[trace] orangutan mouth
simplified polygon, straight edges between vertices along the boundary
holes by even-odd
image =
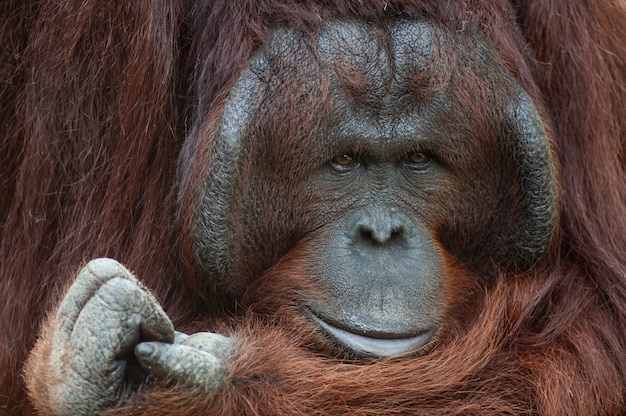
[[[322,319],[313,313],[310,313],[311,318],[328,334],[341,344],[353,351],[359,352],[366,356],[385,357],[404,355],[414,352],[427,344],[433,337],[435,331],[431,330],[423,331],[411,336],[407,336],[403,334],[383,333],[358,329],[359,334],[354,330],[341,328]]]

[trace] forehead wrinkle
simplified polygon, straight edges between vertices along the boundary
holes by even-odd
[[[326,26],[318,37],[317,44],[317,55],[322,71],[328,76],[334,101],[352,107],[352,114],[365,123],[369,123],[373,129],[389,130],[391,125],[406,114],[399,114],[398,109],[406,109],[407,114],[438,95],[444,94],[449,81],[449,63],[446,57],[449,53],[444,34],[427,22],[399,21],[384,28],[368,26],[362,22],[341,21]]]
[[[322,138],[330,144],[350,148],[350,143],[359,143],[361,148],[371,146],[389,153],[432,139],[428,121],[440,111],[446,112],[442,102],[449,79],[442,69],[449,67],[446,57],[451,52],[445,32],[426,21],[414,22],[401,20],[384,27],[376,27],[353,21],[335,21],[326,25],[314,36],[287,28],[279,30],[257,59],[257,63],[250,68],[255,74],[263,100],[257,101],[261,107],[256,123],[270,123],[276,140],[301,134],[297,126],[303,124],[319,126],[321,135],[331,127],[333,137]],[[428,87],[437,92],[434,96],[422,93]],[[295,118],[284,119],[285,112],[299,115]],[[273,111],[266,113],[270,102]]]

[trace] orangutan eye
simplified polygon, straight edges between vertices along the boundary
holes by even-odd
[[[420,151],[415,151],[408,154],[405,160],[405,164],[412,169],[423,169],[429,164],[431,160],[430,156]]]
[[[338,172],[346,172],[352,170],[360,165],[359,154],[357,153],[346,152],[337,155],[331,159],[330,164],[332,168]]]

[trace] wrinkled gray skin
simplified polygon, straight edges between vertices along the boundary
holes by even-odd
[[[189,336],[175,331],[169,319],[152,295],[146,291],[132,274],[115,260],[103,258],[91,261],[81,271],[66,295],[56,315],[57,324],[54,328],[49,368],[56,370],[56,378],[61,381],[50,387],[50,393],[55,405],[54,412],[59,415],[91,415],[114,404],[120,399],[135,392],[152,375],[187,384],[191,387],[208,392],[218,389],[225,375],[224,353],[230,343],[227,337],[206,332],[197,333]],[[135,357],[139,364],[131,364],[128,357]]]

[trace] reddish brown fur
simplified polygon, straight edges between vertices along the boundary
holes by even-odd
[[[0,285],[3,296],[0,330],[0,414],[32,414],[23,386],[22,367],[46,313],[51,310],[82,263],[99,256],[117,257],[153,290],[180,330],[217,329],[242,340],[226,387],[216,396],[197,395],[177,386],[154,387],[129,404],[135,414],[364,414],[626,414],[626,42],[626,11],[622,2],[512,1],[482,0],[462,1],[326,1],[324,5],[266,0],[213,1],[187,12],[187,2],[138,0],[133,2],[5,0],[0,7],[0,132]],[[272,26],[286,22],[307,28],[332,15],[376,19],[402,9],[410,16],[425,16],[461,30],[465,24],[476,24],[486,33],[549,122],[559,157],[562,201],[559,239],[547,259],[528,274],[503,278],[488,292],[477,292],[479,315],[453,309],[454,320],[429,355],[365,364],[346,362],[302,348],[312,341],[312,329],[294,317],[289,296],[307,289],[302,265],[286,260],[261,279],[259,284],[277,278],[281,292],[262,287],[249,298],[269,290],[266,307],[276,319],[255,311],[233,321],[219,315],[219,303],[193,269],[188,240],[192,190],[202,177],[202,162],[208,143],[182,143],[183,113],[177,92],[203,96],[203,117],[211,130],[231,84],[252,50],[264,40]],[[181,153],[190,167],[177,176],[176,162]],[[205,68],[194,72],[199,79],[179,79],[181,73],[191,73],[196,64]],[[465,285],[448,296],[463,299]]]

